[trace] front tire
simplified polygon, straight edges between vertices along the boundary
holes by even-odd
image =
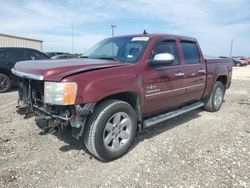
[[[12,85],[12,83],[10,77],[5,74],[0,73],[0,93],[6,92],[9,91]]]
[[[84,140],[86,147],[90,153],[101,160],[106,161],[110,161],[122,156],[126,153],[131,146],[133,142],[136,133],[137,127],[137,121],[136,114],[133,108],[127,103],[122,101],[116,100],[107,100],[97,106],[95,111],[90,117],[87,122],[86,126],[86,130],[84,134]]]
[[[213,112],[220,110],[221,106],[222,105],[225,92],[225,88],[223,84],[221,82],[217,81],[216,82],[214,86],[211,94],[207,100],[208,101],[205,101],[204,109],[208,111]]]

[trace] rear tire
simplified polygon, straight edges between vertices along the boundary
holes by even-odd
[[[9,91],[12,85],[12,83],[10,77],[5,74],[1,73],[0,74],[0,93],[6,92]]]
[[[208,111],[213,112],[220,110],[221,106],[222,105],[225,92],[225,88],[223,84],[221,82],[217,81],[216,82],[214,86],[211,94],[207,100],[205,102],[204,109]]]
[[[136,133],[137,127],[136,113],[132,107],[127,103],[122,101],[116,100],[107,100],[97,106],[94,112],[87,121],[85,130],[84,135],[84,142],[86,147],[90,153],[101,160],[106,161],[110,161],[120,157],[126,153],[131,146],[133,142]]]

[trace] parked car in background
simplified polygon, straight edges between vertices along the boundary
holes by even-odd
[[[248,63],[249,65],[250,63],[250,58],[242,57],[240,57],[240,60],[242,60]]]
[[[248,63],[247,62],[242,60],[239,58],[233,58],[233,65],[236,66],[246,66]]]
[[[17,77],[12,74],[11,72],[11,68],[13,68],[18,61],[33,60],[50,59],[48,56],[44,54],[37,50],[26,48],[12,48],[8,47],[10,48],[0,48],[0,93],[5,92],[7,92],[13,85],[17,85]]]
[[[53,57],[53,56],[65,54],[65,52],[46,52],[46,53],[49,57]]]
[[[51,59],[65,59],[78,58],[76,56],[69,54],[63,54],[59,55],[56,55],[51,57]]]

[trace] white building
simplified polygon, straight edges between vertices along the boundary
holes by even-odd
[[[35,49],[41,51],[43,50],[42,45],[43,42],[44,41],[35,39],[27,38],[16,36],[5,34],[0,33],[0,47],[17,47],[30,48]]]

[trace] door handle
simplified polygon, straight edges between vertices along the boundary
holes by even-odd
[[[206,70],[204,69],[200,69],[199,68],[198,73],[206,73]]]
[[[181,77],[185,75],[184,73],[180,72],[178,73],[176,73],[175,76],[177,77]]]

